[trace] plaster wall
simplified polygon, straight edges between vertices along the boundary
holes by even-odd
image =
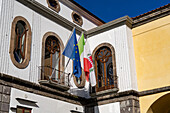
[[[114,48],[115,50],[116,68],[118,79],[118,87],[120,92],[123,91],[130,90],[135,89],[133,90],[137,90],[137,83],[135,82],[136,78],[135,77],[136,75],[135,68],[132,68],[136,66],[135,65],[133,58],[130,58],[134,56],[133,49],[133,45],[131,45],[132,41],[132,33],[130,29],[125,25],[124,25],[117,27],[113,29],[107,31],[91,37],[89,38],[88,38],[90,45],[90,46],[92,52],[98,45],[103,43],[107,43],[111,44]]]
[[[169,93],[170,93],[170,91],[167,92],[159,93],[158,94],[150,95],[142,97],[139,98],[140,105],[140,109],[141,113],[150,113],[149,110],[149,109],[155,101],[159,99],[161,97]]]
[[[0,0],[0,15],[1,17],[1,13],[2,5],[2,0]]]
[[[13,18],[14,2],[13,0],[2,0],[1,2],[2,6],[1,4],[1,9],[0,24],[1,22],[0,27],[0,43],[1,41],[0,48],[0,72],[3,73],[8,73],[9,71],[9,63],[10,59],[9,52],[10,39],[11,25]]]
[[[82,106],[69,103],[54,99],[38,95],[37,95],[23,91],[13,88],[11,90],[10,107],[16,108],[18,106],[26,107],[28,108],[32,108],[32,112],[35,113],[71,113],[70,110],[75,110],[81,112],[83,112],[83,108]],[[16,100],[16,98],[24,99],[32,101],[33,101],[37,102],[34,104],[30,104],[30,102],[26,101],[21,101],[23,102]],[[13,112],[10,108],[9,113],[16,113],[14,110]]]
[[[1,38],[1,39],[0,58],[1,62],[0,63],[0,72],[3,73],[11,75],[15,77],[37,83],[40,77],[40,72],[39,74],[40,69],[37,67],[43,65],[41,64],[42,52],[42,42],[44,34],[48,32],[53,32],[57,34],[61,39],[63,44],[66,45],[67,41],[70,36],[72,31],[70,31],[67,29],[59,25],[45,17],[42,16],[28,8],[22,4],[16,1],[11,1],[5,0],[7,1],[3,1],[3,4],[11,6],[11,9],[6,8],[8,7],[3,7],[4,12],[3,13],[4,16],[0,18],[2,18],[1,30],[2,34],[0,34],[3,37],[7,37],[5,38]],[[21,16],[27,19],[31,27],[32,34],[31,51],[31,58],[29,63],[27,67],[23,69],[20,69],[15,66],[12,62],[9,53],[11,34],[10,36],[11,30],[11,24],[13,20],[16,16]],[[85,89],[78,89],[76,85],[74,84],[73,77],[70,77],[71,81],[70,83],[71,85],[71,89],[75,89],[74,93],[73,94],[77,95],[81,95],[84,97],[89,97],[88,94],[88,83],[86,83],[86,85]],[[70,62],[68,67],[67,67],[65,71],[71,73],[72,71],[72,62]],[[69,58],[65,57],[65,66]],[[77,39],[81,36],[77,35]]]
[[[96,111],[93,113],[120,113],[120,103],[118,102],[114,102],[116,103],[104,104],[106,105],[95,106],[94,110]]]
[[[143,91],[151,89],[163,87],[168,86],[170,85],[169,72],[170,74],[170,61],[169,57],[170,55],[169,50],[170,52],[170,46],[169,48],[170,43],[169,39],[170,35],[169,28],[170,30],[170,16],[166,16],[166,17],[161,18],[151,22],[132,29],[134,44],[134,48],[136,65],[137,77],[138,87],[139,91]],[[157,94],[140,97],[140,103],[141,113],[146,113],[149,108],[152,104],[155,101],[162,96],[168,93],[169,92],[165,92],[163,93],[159,93]]]
[[[161,18],[146,24],[140,26],[135,28],[132,30],[133,34],[134,45],[135,57],[136,65],[137,77],[138,87],[139,91],[142,91],[157,88],[161,87],[168,86],[170,85],[169,72],[170,74],[170,58],[169,60],[170,54],[170,43],[169,39],[170,35],[169,28],[170,30],[170,16],[166,16],[166,17]]]
[[[73,23],[72,16],[71,16],[73,11],[75,11],[63,4],[59,1],[60,5],[60,9],[59,13],[56,12],[56,14],[60,14],[59,15],[65,18],[71,22]],[[83,21],[83,25],[81,27],[86,30],[92,29],[93,28],[97,26],[82,16]],[[38,2],[47,7],[48,7],[48,5],[46,1],[46,0],[41,1],[43,0],[35,0]],[[49,9],[53,11],[53,10],[49,8]]]

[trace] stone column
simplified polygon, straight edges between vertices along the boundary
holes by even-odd
[[[9,113],[10,97],[11,89],[11,87],[3,85],[0,85],[0,113]]]
[[[122,101],[120,103],[120,113],[140,113],[140,111],[139,100],[133,99],[130,99]]]

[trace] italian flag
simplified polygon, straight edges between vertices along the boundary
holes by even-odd
[[[86,80],[89,82],[90,79],[91,86],[95,86],[96,84],[96,78],[95,76],[93,64],[92,57],[89,44],[87,40],[86,39],[86,44],[84,39],[84,35],[83,32],[78,43],[79,53],[81,58],[83,58],[84,67],[85,77],[86,75]]]

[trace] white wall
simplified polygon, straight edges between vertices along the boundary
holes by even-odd
[[[59,13],[56,12],[56,14],[60,14],[59,15],[65,18],[71,22],[73,23],[72,16],[71,15],[73,11],[73,10],[68,7],[60,2],[60,9]],[[83,21],[83,25],[81,27],[86,30],[92,29],[93,28],[97,26],[85,18],[83,17],[82,16]],[[41,1],[43,0],[37,0],[37,2],[38,2],[47,7],[48,7],[48,5],[46,1],[46,0]],[[49,8],[49,9],[53,11],[53,10]]]
[[[10,38],[11,26],[13,15],[14,5],[14,1],[12,0],[2,0],[1,3],[2,3],[1,8],[0,24],[0,44],[1,42],[0,47],[0,72],[3,73],[8,73],[9,71],[9,60],[10,62],[9,52]]]
[[[131,74],[131,78],[132,84],[131,82],[132,88],[133,89],[138,90],[137,85],[137,81],[136,68],[135,59],[134,50],[133,41],[132,32],[130,28],[128,27],[126,27],[127,33],[128,47],[129,56],[130,68],[131,72],[130,70]]]
[[[131,30],[125,25],[123,25],[105,32],[99,34],[91,37],[88,39],[90,44],[91,50],[92,52],[99,44],[103,43],[107,43],[111,44],[114,48],[115,50],[116,68],[118,79],[118,87],[120,92],[123,91],[127,90],[136,89],[137,85],[138,84],[133,83],[134,82],[134,78],[132,83],[132,79],[132,78],[136,76],[135,69],[133,63],[134,65],[134,60],[131,55],[131,54],[135,54],[133,52],[133,45],[131,45],[132,43],[132,38],[131,34],[132,34]]]
[[[120,103],[118,102],[114,102],[116,103],[104,104],[106,105],[95,106],[95,107],[94,110],[95,108],[95,113],[120,113]]]
[[[33,82],[38,83],[38,70],[39,72],[38,66],[41,66],[42,44],[42,39],[45,33],[51,31],[51,32],[55,32],[61,39],[63,41],[64,45],[66,44],[71,33],[72,32],[67,29],[66,29],[45,17],[42,16],[17,1],[11,0],[5,0],[0,2],[4,5],[1,6],[2,14],[5,16],[0,16],[0,22],[2,23],[0,27],[0,43],[1,41],[0,48],[0,72],[3,73],[11,75],[26,80]],[[112,44],[115,50],[117,72],[118,80],[118,85],[119,91],[131,90],[132,89],[137,89],[135,65],[134,58],[132,38],[132,34],[131,29],[130,29],[125,25],[121,26],[91,37],[88,39],[90,43],[91,51],[93,51],[99,44],[104,43],[106,42]],[[11,36],[10,37],[11,29],[11,24],[13,20],[16,16],[22,16],[27,19],[31,27],[32,32],[31,55],[31,59],[28,66],[24,69],[20,69],[15,66],[12,62],[10,58],[9,51],[10,40]],[[80,95],[84,97],[89,97],[88,92],[88,83],[86,83],[86,87],[83,89],[78,89],[75,85],[72,76],[71,81],[71,88],[70,92],[76,95]],[[70,19],[71,18],[69,13],[73,12],[67,7],[61,4],[63,8],[60,13],[66,16],[69,16],[66,18]],[[72,62],[70,62],[68,68],[67,66],[66,72],[68,72],[72,73]],[[65,61],[65,65],[66,64],[68,60],[66,57]],[[88,26],[90,23],[87,22],[87,24],[83,23]],[[68,14],[63,12],[69,12]],[[78,34],[76,38],[79,38]]]
[[[0,0],[0,15],[1,17],[1,13],[2,5],[2,0]]]
[[[12,7],[11,9],[10,9],[6,7],[2,7],[6,10],[3,14],[4,15],[2,20],[1,31],[1,36],[7,38],[0,38],[2,44],[0,46],[1,46],[0,50],[0,72],[3,73],[11,75],[15,77],[33,82],[38,83],[39,75],[38,71],[40,71],[38,67],[39,66],[41,66],[42,48],[42,40],[45,33],[49,32],[53,32],[57,34],[61,39],[64,45],[66,44],[70,35],[72,31],[70,31],[55,23],[47,18],[42,16],[28,8],[22,4],[16,1],[15,2],[13,1],[7,0],[2,2],[8,6],[8,5]],[[21,16],[27,19],[31,27],[32,34],[31,53],[31,57],[30,61],[28,65],[25,69],[20,69],[15,66],[12,62],[9,53],[10,41],[11,35],[10,37],[11,29],[11,24],[13,20],[16,16]],[[81,95],[84,97],[88,97],[88,84],[86,84],[86,88],[84,89],[78,89],[75,85],[72,76],[71,81],[71,87],[72,91],[74,90],[72,89],[77,90],[75,95]],[[72,73],[72,62],[70,62],[68,68],[66,68],[66,72]],[[65,64],[65,66],[68,60],[66,57]],[[6,13],[11,16],[6,17]],[[78,34],[76,38],[79,38]]]
[[[83,112],[83,107],[79,105],[69,103],[54,99],[43,96],[38,95],[30,93],[13,88],[11,90],[10,107],[12,107],[16,108],[18,106],[16,105],[29,108],[32,108],[32,113],[71,113],[70,110],[76,110],[77,108],[77,111],[82,112]],[[35,106],[35,104],[32,104],[32,105],[26,102],[22,103],[21,103],[15,99],[18,98],[34,101],[37,102]],[[12,109],[9,109],[9,113],[15,113],[17,112],[10,110]]]

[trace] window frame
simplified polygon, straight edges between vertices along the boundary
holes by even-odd
[[[73,78],[75,85],[79,88],[84,88],[85,86],[86,81],[85,74],[84,70],[82,68],[82,73],[80,77],[82,80],[80,84],[77,82],[77,78],[73,73]]]
[[[56,1],[58,5],[57,8],[54,8],[54,7],[50,5],[49,0],[46,0],[49,8],[50,8],[58,13],[60,10],[60,5],[58,0],[53,0]]]
[[[20,109],[22,109],[22,113],[24,113],[25,110],[29,110],[29,113],[32,113],[32,109],[30,108],[23,107],[21,106],[17,106],[16,113],[19,113],[17,111],[18,107]]]
[[[84,25],[83,24],[83,20],[80,14],[74,11],[73,11],[71,15],[72,17],[73,22],[79,25],[80,26]],[[79,22],[76,21],[74,17],[75,14],[79,16],[80,17]]]
[[[30,59],[31,51],[31,42],[32,38],[31,34],[32,36],[31,28],[29,23],[25,18],[21,16],[18,16],[14,18],[12,23],[11,32],[10,47],[9,53],[12,61],[15,66],[21,69],[23,69],[27,67],[29,63]],[[25,45],[25,50],[24,54],[25,58],[24,59],[21,63],[17,62],[14,56],[14,53],[13,53],[15,49],[15,41],[16,35],[15,31],[16,25],[18,21],[21,21],[25,23],[27,32],[26,31],[25,43],[24,47]]]
[[[64,47],[64,45],[61,39],[56,33],[52,32],[48,32],[44,34],[42,44],[42,55],[41,62],[42,70],[44,71],[43,67],[45,64],[45,47],[47,46],[45,46],[47,38],[50,36],[53,36],[58,40],[60,48],[59,56],[62,55],[59,60],[59,71],[61,71],[59,72],[64,71],[65,58],[64,57],[61,52],[63,51]],[[41,80],[46,80],[45,77],[45,73],[44,75],[41,71]],[[64,84],[64,75],[60,82],[63,84]],[[59,76],[62,74],[60,72],[60,75]],[[55,82],[57,82],[56,80]]]
[[[98,92],[111,89],[116,88],[117,88],[117,77],[116,66],[115,51],[112,45],[108,43],[103,43],[99,45],[94,49],[94,50],[92,54],[93,58],[94,67],[96,79],[96,88],[95,86],[96,92]],[[113,73],[113,81],[114,81],[113,85],[106,86],[105,88],[101,87],[102,88],[98,88],[98,83],[97,68],[97,62],[95,58],[96,54],[97,51],[103,47],[106,47],[110,49],[111,51],[112,59]],[[106,70],[103,71],[106,73],[107,69],[106,67]]]

